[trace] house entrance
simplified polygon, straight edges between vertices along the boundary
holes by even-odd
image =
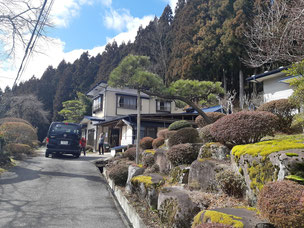
[[[110,137],[110,141],[109,139],[110,144],[110,148],[111,147],[119,146],[119,142],[120,138],[119,136],[120,130],[118,129],[112,128],[111,130]]]

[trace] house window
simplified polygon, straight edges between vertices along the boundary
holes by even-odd
[[[158,100],[156,102],[156,111],[159,112],[170,112],[171,110],[171,103],[170,101]]]
[[[156,138],[157,132],[157,128],[155,127],[147,127],[145,130],[145,137],[149,137]]]
[[[118,107],[118,108],[133,109],[137,109],[137,97],[130,96],[126,96],[121,95],[117,96],[118,98],[118,103],[117,101]]]
[[[102,111],[103,107],[103,95],[101,95],[99,96],[93,100],[93,113],[94,113],[98,111]]]

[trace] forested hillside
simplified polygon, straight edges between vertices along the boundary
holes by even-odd
[[[50,121],[62,119],[57,113],[62,109],[62,102],[75,98],[77,91],[84,93],[101,81],[107,81],[110,73],[128,53],[149,56],[152,64],[150,70],[162,77],[167,84],[178,79],[191,79],[221,81],[226,90],[239,90],[239,75],[241,71],[246,77],[263,68],[250,68],[243,64],[247,58],[246,40],[244,34],[251,23],[251,19],[255,13],[256,4],[265,4],[259,0],[224,0],[220,1],[210,0],[179,0],[174,15],[169,5],[165,8],[160,18],[156,18],[145,28],[139,28],[135,41],[119,45],[115,42],[107,45],[104,52],[94,56],[89,56],[88,52],[84,52],[74,63],[68,63],[63,60],[56,68],[49,66],[40,79],[34,77],[12,89],[13,95],[35,94],[43,104],[45,109],[50,112]],[[246,90],[250,89],[247,84]],[[274,62],[272,66],[279,63]]]

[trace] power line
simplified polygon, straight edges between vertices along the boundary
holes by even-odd
[[[35,46],[41,34],[41,31],[46,23],[48,17],[54,2],[54,0],[51,0],[51,2],[48,7],[46,11],[44,18],[43,16],[43,21],[41,22],[37,33],[36,32],[36,36],[32,45],[30,48],[30,51],[26,59],[25,65],[24,66],[20,74],[19,78],[21,78],[21,77],[23,73],[26,69],[28,65],[30,57],[32,54]]]
[[[17,81],[20,76],[20,75],[22,68],[24,62],[28,54],[28,52],[30,48],[32,41],[36,33],[36,30],[39,24],[40,20],[41,17],[44,10],[46,4],[48,0],[45,0],[43,4],[42,8],[38,17],[38,19],[33,31],[31,35],[31,37],[25,51],[25,53],[20,66],[15,80],[13,86],[14,87],[17,83]]]

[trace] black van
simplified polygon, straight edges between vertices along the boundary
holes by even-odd
[[[49,157],[50,154],[71,154],[75,157],[77,158],[80,156],[81,152],[80,142],[81,136],[81,125],[72,123],[54,122],[50,125],[47,135],[46,144],[47,142],[47,148],[45,154],[46,157]]]

